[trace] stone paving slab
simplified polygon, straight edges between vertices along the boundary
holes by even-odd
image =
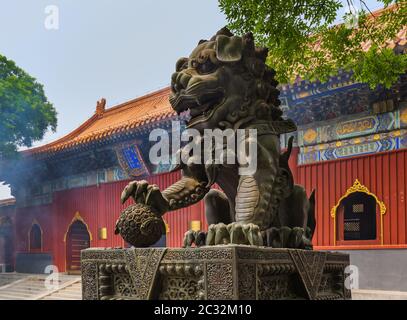
[[[395,291],[372,290],[367,290],[359,289],[357,290],[352,290],[352,299],[355,300],[407,300],[407,292]]]

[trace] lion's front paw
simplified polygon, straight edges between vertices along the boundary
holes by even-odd
[[[146,180],[142,180],[140,181],[133,181],[128,184],[124,189],[121,195],[121,202],[123,203],[130,197],[132,197],[136,203],[144,204],[149,205],[155,208],[160,214],[164,214],[168,210],[169,206],[168,202],[163,196],[158,186],[154,184],[150,185]]]
[[[234,244],[243,244],[248,245],[263,246],[263,240],[261,235],[259,226],[252,223],[233,222],[233,223],[226,225],[223,223],[209,225],[208,232],[206,239],[206,245],[211,245]]]

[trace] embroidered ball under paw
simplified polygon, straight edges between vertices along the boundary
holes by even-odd
[[[143,204],[136,203],[124,209],[116,223],[115,234],[120,234],[126,242],[136,247],[147,247],[156,243],[166,231],[164,221],[153,207]]]

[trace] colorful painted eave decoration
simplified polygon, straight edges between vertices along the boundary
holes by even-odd
[[[325,143],[362,136],[378,133],[407,128],[407,106],[406,108],[392,112],[374,115],[367,113],[361,114],[358,118],[352,117],[343,118],[339,121],[328,121],[321,123],[317,126],[305,126],[299,127],[298,134],[298,146],[302,147]]]
[[[140,151],[136,143],[130,143],[122,144],[116,148],[116,153],[119,163],[121,167],[129,176],[134,177],[138,177],[150,174],[148,169],[144,161]]]
[[[286,117],[294,120],[297,125],[304,125],[320,121],[324,121],[342,116],[364,112],[368,110],[370,96],[372,92],[366,84],[356,83],[352,82],[350,73],[342,73],[334,77],[325,83],[314,82],[312,83],[303,81],[299,84],[290,86],[283,86],[280,96],[281,106]]]
[[[298,157],[298,162],[300,165],[309,164],[321,161],[333,160],[357,156],[370,154],[407,148],[407,130],[403,129],[385,133],[375,134],[367,136],[350,139],[324,144],[307,147],[301,147]]]
[[[305,125],[349,115],[354,115],[370,111],[376,102],[390,99],[395,101],[399,99],[407,80],[407,74],[402,75],[397,83],[389,90],[379,87],[372,91],[367,84],[353,82],[351,73],[340,71],[337,75],[330,78],[326,83],[317,82],[311,82],[303,80],[293,84],[280,86],[281,94],[280,92],[281,107],[286,117],[292,119],[298,126]]]

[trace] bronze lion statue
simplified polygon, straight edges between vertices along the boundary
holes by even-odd
[[[175,170],[182,170],[182,179],[161,192],[156,185],[150,185],[145,181],[133,181],[122,191],[122,203],[132,196],[136,202],[152,206],[159,215],[169,211],[189,206],[203,199],[205,203],[207,221],[209,225],[208,232],[187,231],[184,241],[185,246],[197,245],[242,244],[264,246],[312,249],[311,239],[315,228],[314,205],[314,191],[309,200],[303,187],[294,184],[293,177],[288,164],[292,143],[290,138],[287,152],[281,153],[280,147],[280,134],[296,131],[296,126],[291,120],[282,118],[275,71],[266,65],[267,49],[256,47],[251,32],[241,37],[233,35],[227,28],[223,28],[209,40],[201,40],[188,58],[180,58],[176,64],[176,70],[171,79],[171,94],[169,99],[172,107],[179,114],[189,110],[188,128],[197,129],[205,140],[204,129],[256,130],[257,166],[255,172],[248,174],[239,174],[239,162],[234,165],[226,164],[189,162],[180,164]],[[224,191],[211,188],[215,183]],[[244,135],[245,143],[249,143],[248,138]]]

